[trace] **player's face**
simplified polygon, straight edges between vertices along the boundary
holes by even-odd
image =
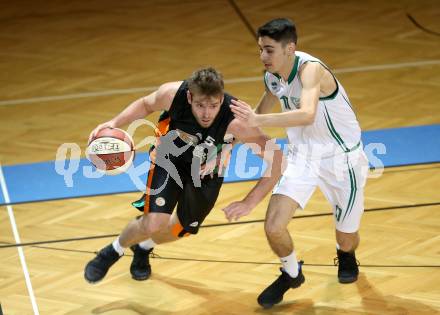
[[[271,38],[267,36],[263,36],[258,38],[258,43],[260,50],[260,58],[266,70],[272,73],[278,73],[282,71],[285,67],[290,68],[290,59],[293,55],[295,51],[295,43],[289,43],[283,47],[282,43],[278,42]]]
[[[188,101],[191,105],[192,112],[197,121],[202,128],[207,128],[211,126],[220,110],[224,95],[213,96],[209,96],[197,94],[193,94],[188,91],[187,98],[188,96]]]

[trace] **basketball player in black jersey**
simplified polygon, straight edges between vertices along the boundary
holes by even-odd
[[[124,249],[130,247],[134,254],[130,269],[133,280],[147,280],[151,273],[149,255],[155,245],[176,240],[184,236],[197,233],[200,226],[215,204],[223,181],[221,174],[222,165],[226,158],[225,149],[231,150],[232,140],[256,144],[258,156],[265,158],[268,165],[266,173],[256,184],[243,200],[231,204],[224,209],[233,213],[238,217],[248,214],[264,197],[272,188],[281,176],[282,153],[278,146],[257,128],[248,126],[234,117],[230,109],[232,97],[223,90],[224,86],[222,76],[213,67],[196,71],[189,79],[184,81],[165,83],[154,92],[135,101],[113,119],[97,127],[91,134],[91,139],[100,129],[109,127],[114,128],[123,126],[157,111],[163,111],[156,130],[158,141],[150,153],[152,162],[148,175],[146,194],[133,205],[145,213],[130,222],[115,241],[100,250],[96,257],[86,265],[84,276],[88,282],[95,283],[103,279],[109,269],[124,253]],[[264,154],[270,150],[274,154]]]

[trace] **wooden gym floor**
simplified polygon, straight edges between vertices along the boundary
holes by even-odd
[[[38,314],[80,314],[300,314],[309,315],[340,314],[423,315],[440,314],[440,205],[440,164],[387,168],[381,177],[368,180],[364,203],[368,211],[364,214],[361,230],[362,242],[357,254],[361,264],[361,275],[356,284],[338,285],[333,261],[335,242],[330,207],[318,191],[307,207],[289,226],[295,240],[299,257],[305,261],[306,282],[301,288],[287,292],[284,303],[268,311],[261,310],[255,298],[278,275],[278,261],[266,243],[262,222],[267,204],[267,199],[237,225],[226,224],[221,208],[241,198],[254,182],[224,184],[218,203],[198,235],[156,248],[157,258],[152,259],[153,277],[144,283],[130,279],[128,255],[113,267],[103,282],[93,286],[83,280],[83,267],[97,250],[113,240],[112,234],[117,234],[137,212],[128,205],[139,193],[14,205],[8,210],[13,210],[22,242],[44,242],[40,245],[23,247],[33,292],[29,292],[16,247],[1,248],[0,271],[0,304],[4,314],[13,315]],[[176,1],[38,1],[21,0],[2,4],[0,15],[0,164],[5,165],[53,160],[59,144],[76,142],[84,149],[89,132],[98,124],[111,118],[130,102],[163,82],[184,79],[196,68],[212,64],[224,73],[227,90],[252,104],[257,102],[263,90],[258,50],[253,37],[229,1]],[[298,48],[322,59],[333,69],[348,92],[364,130],[440,123],[440,36],[418,28],[407,16],[407,12],[428,30],[440,33],[440,5],[437,0],[403,1],[265,1],[237,0],[236,5],[254,29],[271,18],[286,16],[296,20],[299,34]],[[15,243],[6,206],[0,208],[0,243]],[[51,243],[45,241],[94,237],[102,238]],[[284,130],[266,129],[273,136],[284,137]],[[34,308],[30,297],[35,297]]]

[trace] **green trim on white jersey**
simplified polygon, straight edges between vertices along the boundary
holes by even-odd
[[[286,128],[290,143],[297,146],[302,145],[312,148],[316,148],[315,143],[324,146],[333,144],[336,148],[334,154],[345,152],[346,153],[356,149],[360,146],[360,127],[355,114],[346,94],[344,89],[329,68],[322,62],[318,59],[304,52],[296,51],[295,58],[289,78],[285,81],[279,74],[265,71],[264,78],[266,89],[279,99],[283,112],[296,110],[300,109],[301,101],[302,85],[299,73],[301,66],[308,62],[319,62],[325,69],[331,73],[336,84],[336,88],[330,95],[319,97],[316,115],[313,123],[309,125],[299,126],[294,126]],[[320,153],[313,153],[312,156],[318,156]]]
[[[299,59],[299,57],[297,56],[295,56],[295,59],[293,67],[291,72],[288,78],[288,84],[290,84],[294,79],[298,71]]]

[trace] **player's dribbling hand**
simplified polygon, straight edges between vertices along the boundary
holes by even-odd
[[[224,211],[225,215],[229,222],[234,221],[232,220],[236,221],[241,217],[247,215],[252,211],[252,209],[249,205],[242,201],[238,201],[240,202],[234,202],[229,205],[223,209],[222,210]]]
[[[246,102],[239,100],[231,100],[231,104],[230,106],[231,110],[236,118],[241,120],[247,123],[247,125],[251,127],[255,127],[257,126],[256,119],[256,115],[257,115],[251,107],[251,106],[246,103]]]
[[[97,126],[90,134],[89,136],[88,143],[90,143],[98,132],[100,130],[106,128],[114,128],[116,127],[114,123],[111,121],[107,121],[109,122],[106,122]]]

